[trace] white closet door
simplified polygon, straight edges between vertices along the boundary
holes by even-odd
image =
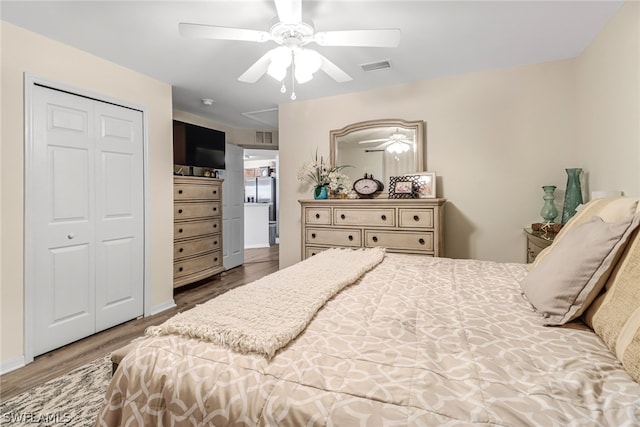
[[[102,330],[139,316],[143,314],[143,167],[142,112],[99,102],[95,102],[95,143],[96,244],[96,330]]]
[[[33,210],[31,222],[25,226],[34,229],[36,238],[28,242],[27,251],[33,251],[33,263],[28,264],[35,282],[35,311],[27,314],[33,317],[34,355],[38,355],[94,333],[98,330],[129,320],[142,313],[143,270],[143,201],[141,124],[131,127],[132,114],[142,113],[36,85],[33,89],[32,108],[31,168],[36,174],[29,199]],[[138,149],[124,148],[136,138]]]
[[[223,185],[223,263],[226,270],[244,264],[244,151],[241,147],[227,143],[225,149],[225,170],[221,171],[221,178],[224,178]]]

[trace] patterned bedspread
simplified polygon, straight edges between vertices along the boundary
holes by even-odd
[[[302,334],[269,361],[258,355],[241,355],[213,344],[178,336],[149,337],[123,360],[109,387],[96,425],[329,426],[609,426],[640,425],[640,385],[634,382],[599,338],[581,323],[562,328],[547,328],[522,296],[517,282],[526,274],[526,265],[389,254],[381,264],[329,301],[317,314]]]

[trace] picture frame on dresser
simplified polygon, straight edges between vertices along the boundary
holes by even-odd
[[[417,198],[436,198],[436,172],[421,172],[414,174],[408,174],[408,176],[416,177],[416,186]]]
[[[413,199],[418,197],[418,176],[407,175],[405,176],[391,176],[389,186],[389,199]]]

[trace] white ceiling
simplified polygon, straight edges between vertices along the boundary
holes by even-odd
[[[353,77],[353,81],[338,84],[319,70],[312,81],[296,87],[297,101],[452,75],[574,57],[582,51],[623,3],[618,1],[376,1],[303,1],[303,21],[314,24],[316,31],[355,29],[399,28],[403,34],[398,48],[323,47],[311,45]],[[256,84],[241,83],[236,79],[253,63],[276,44],[182,38],[178,33],[179,21],[268,31],[276,19],[276,11],[272,0],[198,1],[15,1],[1,0],[0,17],[4,20],[104,58],[172,85],[174,108],[202,116],[229,126],[262,129],[277,128],[277,105],[293,101],[279,92],[280,84],[265,74]],[[393,68],[365,73],[358,65],[387,59],[391,61]],[[201,98],[211,98],[216,102],[210,108],[201,103]]]

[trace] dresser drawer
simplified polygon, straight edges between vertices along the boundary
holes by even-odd
[[[193,240],[181,241],[174,244],[174,260],[177,260],[212,251],[221,249],[221,235],[214,235],[203,238]]]
[[[174,223],[174,240],[178,240],[210,234],[217,233],[221,230],[221,218],[214,218],[216,219],[182,222],[178,222]]]
[[[309,246],[305,247],[305,258],[308,258],[328,249],[330,248],[326,247],[316,247]]]
[[[215,216],[219,216],[221,213],[221,202],[194,202],[190,203],[187,202],[183,203],[174,203],[174,220],[190,219],[197,218],[202,218]]]
[[[174,200],[180,201],[183,200],[220,200],[221,192],[221,186],[217,184],[200,185],[196,184],[174,184]]]
[[[406,228],[434,228],[434,210],[430,208],[424,209],[405,209],[399,208],[399,227]]]
[[[305,221],[307,224],[326,225],[331,225],[331,208],[309,208],[305,210]]]
[[[216,251],[204,255],[180,261],[174,262],[174,278],[178,278],[203,271],[221,265],[222,259],[221,251]]]
[[[405,251],[421,251],[430,252],[434,251],[434,239],[433,232],[429,231],[421,232],[382,231],[375,230],[365,230],[365,247],[382,247]]]
[[[344,209],[336,208],[334,211],[334,224],[339,225],[388,226],[390,227],[395,226],[395,209],[391,208],[383,209]]]
[[[331,229],[311,228],[307,228],[306,233],[306,243],[310,244],[329,245],[340,246],[357,247],[361,246],[361,231],[356,229]]]

